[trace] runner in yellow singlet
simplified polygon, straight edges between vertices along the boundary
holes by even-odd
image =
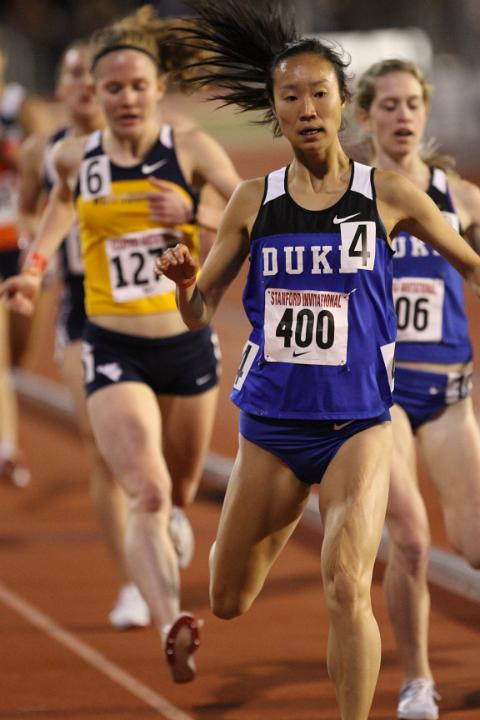
[[[208,182],[227,199],[240,181],[233,165],[219,144],[199,129],[176,132],[158,119],[157,105],[166,88],[166,70],[177,62],[172,46],[168,54],[162,46],[162,65],[159,73],[159,49],[168,27],[147,6],[128,18],[96,33],[92,43],[92,67],[97,95],[106,117],[107,129],[84,138],[68,138],[58,145],[54,158],[58,178],[23,273],[3,286],[10,308],[29,313],[32,307],[45,265],[78,214],[85,271],[87,325],[83,355],[89,415],[98,449],[129,498],[125,551],[129,572],[148,603],[154,621],[163,636],[167,660],[175,682],[189,682],[195,675],[193,652],[198,645],[198,626],[192,614],[180,612],[178,561],[168,528],[172,502],[183,507],[194,499],[211,433],[217,397],[217,358],[215,342],[209,327],[190,333],[176,308],[174,283],[155,277],[155,259],[166,248],[182,239],[197,257],[199,252],[198,228],[195,219],[198,190]],[[151,211],[151,194],[155,195],[155,221]]]

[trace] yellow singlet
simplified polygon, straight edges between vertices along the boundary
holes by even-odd
[[[181,241],[186,243],[195,257],[199,257],[199,233],[196,224],[188,224],[167,228],[156,225],[150,218],[146,194],[155,190],[147,178],[153,176],[168,183],[188,202],[194,202],[195,198],[184,178],[177,160],[170,126],[164,125],[159,138],[140,164],[132,167],[121,167],[114,164],[103,150],[100,131],[93,133],[88,140],[80,170],[80,177],[76,192],[76,210],[78,215],[85,275],[85,296],[86,312],[89,317],[97,315],[139,315],[171,311],[176,308],[174,283],[164,277],[156,278],[154,274],[155,260],[165,248]]]

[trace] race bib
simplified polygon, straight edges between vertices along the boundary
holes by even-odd
[[[444,297],[444,281],[439,279],[405,277],[393,279],[393,292],[397,321],[397,342],[440,342],[442,338],[442,328]]]
[[[265,316],[264,323],[265,345],[265,360],[272,362],[282,362],[318,365],[341,365],[346,364],[348,332],[348,309],[349,295],[344,293],[298,290],[268,289],[265,294]]]
[[[150,230],[132,233],[106,241],[106,251],[109,263],[110,280],[113,299],[119,303],[137,300],[154,295],[161,295],[175,291],[175,283],[163,276],[156,278],[154,270],[155,262],[166,247],[176,244],[183,238],[182,233],[178,231],[156,228]]]
[[[470,396],[472,392],[473,380],[473,374],[471,368],[465,372],[454,372],[448,374],[448,380],[445,393],[446,404],[453,404]]]
[[[108,155],[99,155],[82,161],[80,169],[80,190],[82,198],[86,200],[94,199],[108,196],[111,192],[111,176],[110,161]]]
[[[241,358],[233,386],[236,390],[240,390],[243,386],[247,375],[254,361],[260,347],[248,339],[243,349]]]

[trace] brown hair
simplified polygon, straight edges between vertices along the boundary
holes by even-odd
[[[376,95],[376,84],[378,79],[394,72],[401,72],[408,73],[417,80],[422,90],[422,95],[424,103],[428,108],[433,91],[433,87],[426,79],[421,69],[414,62],[396,58],[376,62],[360,76],[355,94],[355,103],[356,107],[368,113]],[[429,141],[421,150],[420,155],[423,161],[431,167],[438,167],[447,172],[452,172],[455,166],[455,161],[451,156],[438,152],[435,142]]]
[[[197,50],[181,46],[175,42],[176,32],[189,25],[188,21],[160,18],[152,5],[144,5],[135,12],[110,25],[95,31],[91,38],[92,61],[91,66],[93,71],[100,58],[111,52],[122,49],[132,49],[142,52],[152,59],[159,72],[167,73],[175,69],[180,65],[198,59],[199,54]]]

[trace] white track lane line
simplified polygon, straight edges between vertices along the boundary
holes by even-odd
[[[0,601],[14,612],[22,617],[35,627],[49,636],[109,678],[118,685],[129,692],[150,707],[159,712],[165,720],[194,720],[192,716],[188,715],[114,663],[109,660],[99,652],[63,628],[52,619],[0,582]]]

